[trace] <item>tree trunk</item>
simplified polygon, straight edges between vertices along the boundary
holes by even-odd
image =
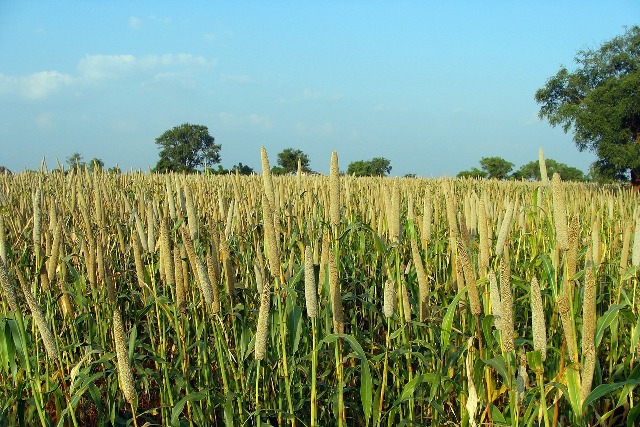
[[[631,169],[631,184],[634,190],[639,191],[640,191],[640,168],[634,168],[636,169]]]

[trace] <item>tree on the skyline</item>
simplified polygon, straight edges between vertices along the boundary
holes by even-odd
[[[392,168],[388,159],[381,157],[376,157],[370,160],[361,160],[352,162],[348,165],[347,174],[357,176],[385,176],[390,173]]]
[[[554,173],[558,173],[563,181],[587,181],[588,179],[584,172],[579,169],[551,159],[546,159],[545,162],[548,176],[553,176]],[[512,174],[512,177],[516,179],[533,180],[541,181],[541,174],[540,172],[539,159],[528,163],[520,167],[517,171]]]
[[[535,99],[540,105],[539,118],[546,118],[552,126],[561,126],[565,132],[572,130],[574,141],[580,151],[588,150],[594,152],[599,158],[594,164],[601,174],[610,178],[619,178],[630,173],[632,186],[640,188],[640,95],[640,26],[632,26],[621,36],[616,37],[594,50],[590,49],[578,51],[574,59],[578,65],[577,69],[571,72],[564,66],[536,92]]]
[[[486,177],[490,179],[492,178],[502,180],[506,179],[508,177],[514,166],[514,164],[500,157],[495,156],[493,157],[483,157],[479,162],[481,167],[486,173]]]
[[[94,171],[101,170],[103,169],[105,164],[104,163],[101,159],[97,158],[94,158],[89,161],[88,165],[89,171]]]
[[[69,170],[73,170],[78,171],[83,169],[86,164],[84,163],[82,155],[78,152],[73,152],[68,158],[67,156],[66,162]]]
[[[233,166],[231,170],[235,173],[236,171],[241,175],[250,175],[254,173],[254,172],[253,168],[247,165],[243,165],[243,163],[241,162],[234,166]]]
[[[221,145],[214,143],[214,138],[210,135],[207,126],[185,123],[164,132],[160,137],[156,138],[156,144],[160,147],[159,159],[155,168],[156,171],[161,172],[171,171],[178,172],[192,172],[204,165],[211,166],[221,161],[220,153]]]
[[[485,157],[480,160],[481,170],[475,167],[469,170],[464,170],[458,173],[456,177],[463,178],[484,178],[528,180],[541,180],[539,160],[529,162],[522,166],[516,171],[509,175],[515,164],[499,157]],[[548,175],[551,176],[555,173],[559,174],[564,181],[588,181],[589,179],[581,170],[556,161],[552,159],[546,159],[545,163]]]
[[[276,170],[280,173],[290,173],[297,172],[298,168],[298,161],[300,161],[302,171],[306,172],[310,172],[309,165],[310,161],[308,155],[302,151],[298,149],[291,148],[287,148],[278,154],[277,163],[281,169]]]
[[[459,178],[487,178],[487,174],[486,171],[481,170],[475,167],[469,170],[464,170],[458,173],[457,176]]]

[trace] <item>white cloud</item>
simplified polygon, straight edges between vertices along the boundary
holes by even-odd
[[[238,115],[226,112],[222,112],[218,114],[218,118],[222,125],[231,128],[237,128],[249,126],[260,128],[267,131],[273,129],[273,123],[268,117],[256,114],[242,115]]]
[[[116,77],[131,70],[136,65],[136,58],[132,55],[88,55],[81,59],[78,65],[78,69],[83,77],[90,80],[96,80]]]
[[[160,81],[165,80],[169,77],[174,78],[179,77],[184,80],[184,76],[195,70],[216,66],[217,62],[201,56],[181,53],[179,54],[151,55],[137,57],[131,54],[115,55],[87,55],[79,61],[77,66],[78,74],[74,75],[57,71],[41,71],[25,75],[10,75],[0,74],[0,94],[15,94],[28,99],[42,99],[52,94],[63,87],[109,79],[115,79],[137,73],[141,83],[150,76],[153,80]],[[192,79],[184,84],[194,85],[193,79]]]
[[[202,56],[180,53],[182,54],[149,55],[138,57],[129,54],[125,55],[88,55],[81,59],[78,65],[78,68],[83,77],[92,80],[96,80],[108,78],[115,78],[131,72],[144,71],[153,71],[170,67],[185,68],[215,66],[217,61],[211,61]]]
[[[21,76],[12,76],[0,74],[0,93],[16,93],[28,99],[40,99],[45,97],[59,89],[60,87],[72,84],[76,80],[73,76],[55,71],[43,71]]]

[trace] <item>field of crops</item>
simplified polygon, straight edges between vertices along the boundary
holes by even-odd
[[[640,260],[640,199],[631,190],[561,182],[558,176],[537,182],[369,178],[339,176],[337,155],[333,153],[330,176],[272,176],[263,150],[263,175],[230,176],[32,172],[0,176],[0,425],[89,426],[93,425],[258,426],[545,425],[633,425],[640,413],[638,348],[640,323],[636,293]]]

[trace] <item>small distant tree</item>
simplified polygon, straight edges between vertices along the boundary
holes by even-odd
[[[348,165],[347,174],[357,176],[385,176],[390,173],[392,168],[388,159],[380,157],[377,157],[370,160],[361,160],[352,162]]]
[[[220,163],[221,159],[220,154],[221,145],[214,143],[214,138],[210,135],[206,126],[184,123],[165,132],[159,137],[155,141],[160,148],[160,158],[155,168],[156,171],[161,172],[171,171],[178,172],[193,172],[198,168],[206,164],[207,167]]]
[[[291,148],[287,148],[278,154],[278,158],[277,162],[282,171],[278,170],[278,172],[285,173],[292,173],[297,172],[298,168],[298,160],[301,164],[302,171],[306,172],[310,172],[309,165],[310,161],[308,155],[302,151],[298,149]]]
[[[86,164],[83,162],[83,158],[81,154],[77,152],[75,152],[68,157],[67,156],[66,162],[68,166],[69,170],[79,170],[83,169]]]
[[[235,172],[237,169],[238,174],[243,175],[250,175],[254,173],[254,169],[247,165],[243,165],[241,162],[231,168],[231,170]]]
[[[104,166],[104,162],[100,159],[98,158],[94,158],[89,161],[88,165],[88,169],[93,172],[94,171],[103,170]]]
[[[283,175],[287,173],[287,170],[284,168],[280,166],[273,166],[271,169],[271,173],[274,175]]]
[[[514,164],[500,157],[485,157],[480,160],[481,167],[486,173],[486,178],[492,178],[502,180],[506,179],[513,168]]]
[[[221,165],[219,163],[216,169],[207,167],[204,171],[205,176],[206,175],[226,175],[230,173],[230,170],[226,169]]]
[[[474,167],[472,169],[459,172],[457,175],[458,178],[486,178],[488,173],[484,171]]]

